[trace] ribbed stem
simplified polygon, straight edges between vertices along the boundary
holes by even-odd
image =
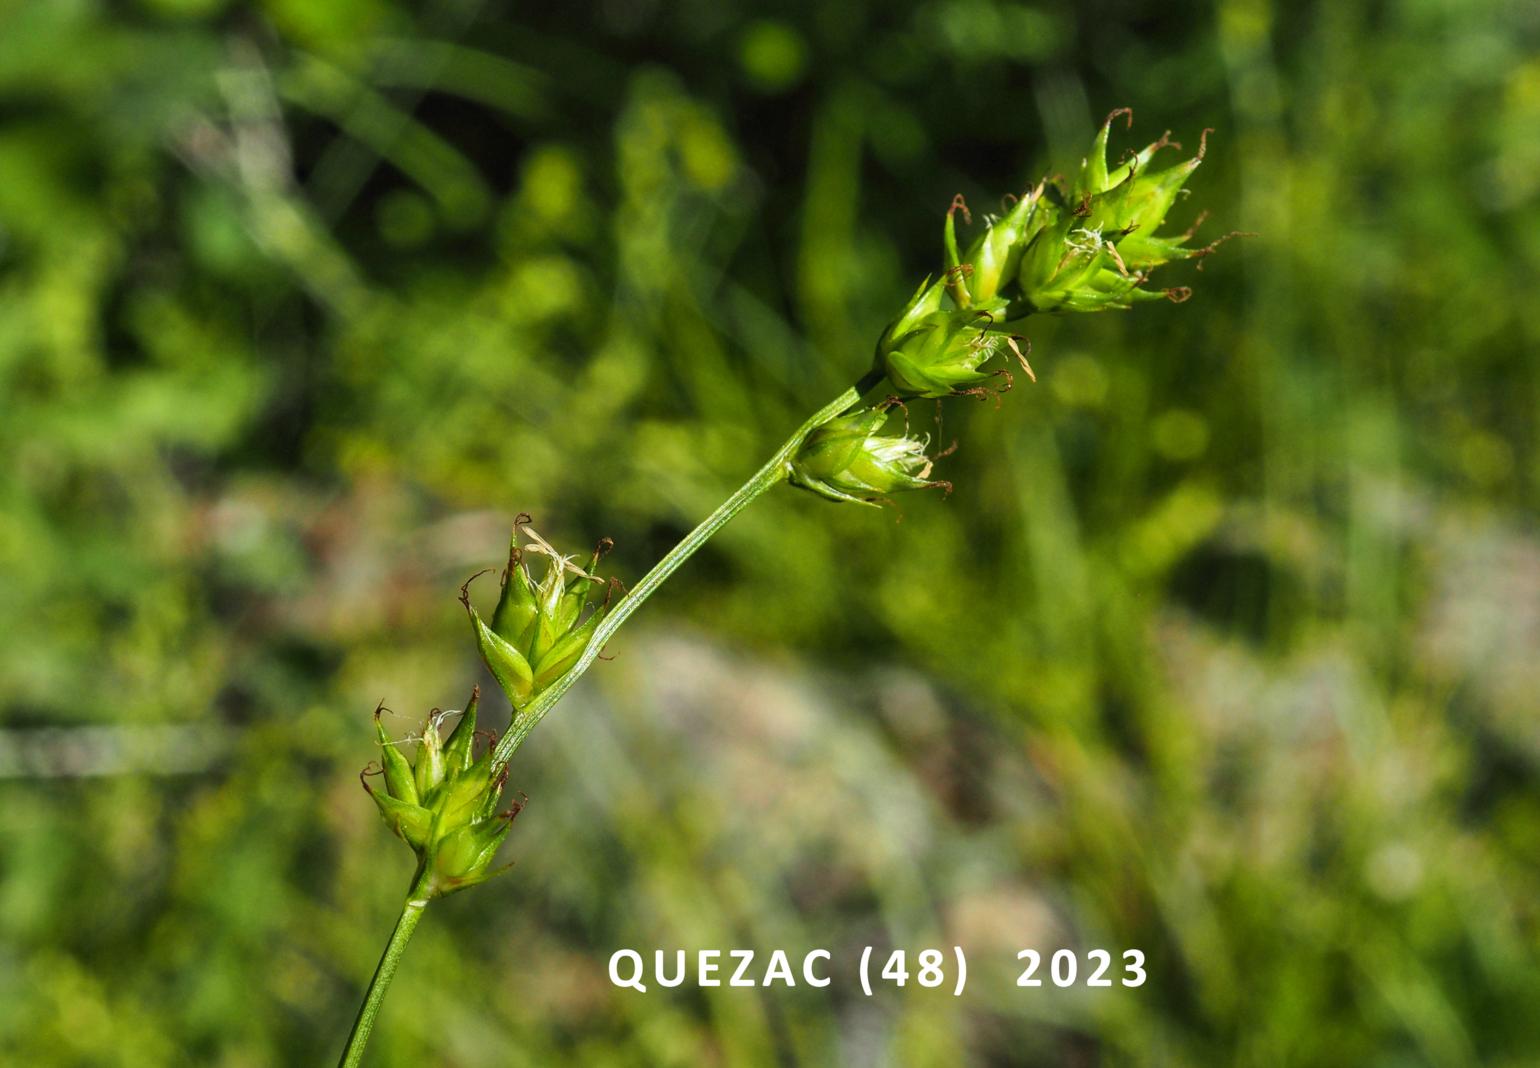
[[[881,381],[881,374],[873,372],[849,388],[803,423],[756,473],[672,549],[613,607],[595,630],[583,652],[571,669],[527,707],[517,713],[508,732],[500,739],[494,752],[496,761],[505,764],[540,720],[597,658],[612,635],[651,594],[717,532],[749,504],[788,477],[793,456],[809,434],[859,402],[862,396]],[[372,979],[339,1064],[339,1068],[355,1068],[361,1063],[364,1049],[404,949],[425,910],[429,895],[423,891],[419,873]]]
[[[408,894],[402,910],[371,981],[339,1062],[339,1068],[355,1068],[362,1063],[363,1054],[378,1014],[403,953],[428,903],[428,895],[423,892],[422,879],[419,874]]]
[[[612,635],[653,592],[716,533],[749,504],[787,477],[792,457],[808,435],[849,408],[882,379],[880,374],[869,375],[830,402],[799,427],[757,472],[671,550],[622,598],[599,624],[583,652],[571,669],[515,716],[508,732],[497,742],[494,760],[505,764],[535,726],[596,659]]]

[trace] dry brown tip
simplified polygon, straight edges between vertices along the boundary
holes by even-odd
[[[1131,129],[1133,120],[1133,109],[1126,107],[1121,107],[1110,112],[1104,121],[1103,126],[1105,127],[1110,126],[1114,119],[1121,115],[1126,116],[1126,129]]]
[[[460,602],[468,609],[470,608],[468,588],[474,580],[484,574],[491,572],[496,569],[490,568],[484,568],[475,573],[466,580],[460,588],[459,597]]]
[[[1209,133],[1213,132],[1213,128],[1205,128],[1200,135],[1200,144],[1196,155],[1194,159],[1194,163],[1201,162],[1206,154],[1206,140]]]

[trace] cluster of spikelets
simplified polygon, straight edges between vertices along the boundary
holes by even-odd
[[[600,590],[610,591],[611,585],[593,573],[612,545],[608,538],[599,542],[585,568],[576,566],[575,558],[561,555],[529,526],[530,516],[518,516],[508,562],[502,576],[500,594],[489,626],[481,617],[469,599],[469,582],[461,590],[461,600],[468,611],[482,658],[512,703],[516,717],[531,701],[567,672],[579,659],[608,607],[609,598],[595,605],[589,598]],[[537,581],[530,567],[536,557],[544,557],[544,575]],[[522,546],[518,543],[521,535],[527,540]]]
[[[497,873],[491,864],[521,805],[497,812],[507,775],[506,763],[497,759],[492,732],[477,732],[478,690],[447,736],[442,727],[456,713],[433,710],[425,725],[413,760],[408,762],[398,743],[388,738],[378,708],[374,719],[382,755],[379,767],[366,768],[364,782],[389,827],[416,852],[419,868],[414,886],[427,898],[477,884]],[[575,664],[609,606],[608,597],[596,602],[589,597],[610,585],[592,573],[611,543],[602,541],[583,569],[572,558],[560,555],[529,526],[529,516],[517,518],[508,563],[490,625],[471,604],[468,581],[461,593],[482,658],[512,705],[515,718]],[[371,788],[370,775],[383,774],[384,792]],[[477,737],[487,740],[483,753],[475,755]]]
[[[490,748],[478,758],[474,755],[479,692],[474,691],[456,726],[445,737],[442,724],[456,713],[435,710],[426,722],[414,760],[409,763],[396,742],[390,739],[381,720],[383,708],[376,708],[375,723],[382,756],[379,766],[372,765],[363,772],[363,782],[389,827],[415,850],[420,866],[414,885],[426,899],[479,883],[495,874],[491,864],[521,805],[498,814],[497,808],[506,778],[506,767],[496,764]],[[383,776],[385,791],[375,790],[368,781],[373,773]]]
[[[1206,130],[1196,155],[1161,170],[1153,165],[1161,150],[1181,148],[1166,135],[1109,167],[1108,142],[1114,119],[1132,113],[1123,108],[1108,115],[1073,181],[1045,180],[1019,198],[1000,216],[987,219],[983,232],[962,252],[957,241],[956,216],[972,221],[962,197],[955,198],[944,223],[944,272],[923,283],[878,340],[875,370],[891,387],[894,399],[982,396],[998,380],[1002,392],[1012,381],[1006,362],[1012,358],[1035,380],[1020,332],[1023,320],[1035,313],[1119,310],[1145,300],[1187,300],[1187,288],[1146,288],[1155,269],[1169,262],[1204,256],[1218,244],[1189,248],[1196,226],[1181,234],[1160,233],[1166,217],[1203,158]],[[927,439],[882,433],[894,408],[892,401],[847,413],[809,436],[787,470],[792,482],[833,500],[876,503],[897,490],[950,486],[928,477],[934,460]]]
[[[1109,167],[1106,153],[1111,125],[1125,109],[1108,116],[1074,179],[1041,182],[987,224],[964,253],[959,251],[955,216],[970,217],[960,196],[945,217],[943,273],[922,285],[880,337],[871,381],[884,380],[891,388],[886,399],[846,411],[808,432],[783,466],[787,481],[834,501],[873,504],[898,491],[951,486],[930,476],[934,461],[926,438],[897,434],[884,431],[907,399],[983,396],[997,379],[1002,393],[1012,380],[1006,361],[1013,357],[1032,378],[1020,325],[1031,314],[1127,308],[1142,300],[1186,300],[1186,288],[1146,289],[1152,270],[1172,261],[1203,256],[1216,246],[1188,247],[1194,233],[1161,234],[1165,218],[1203,157],[1203,142],[1194,157],[1160,170],[1152,166],[1158,152],[1181,147],[1165,136]],[[508,771],[492,740],[477,757],[476,693],[447,736],[442,726],[454,713],[432,712],[410,763],[375,715],[382,759],[365,771],[365,783],[387,823],[418,855],[417,893],[429,898],[484,881],[495,873],[491,863],[520,806],[497,812]],[[519,516],[490,624],[472,606],[468,582],[461,593],[482,658],[512,705],[514,723],[580,660],[609,609],[613,584],[595,573],[610,542],[601,542],[584,567],[556,551]],[[383,775],[385,791],[370,788],[371,774]]]

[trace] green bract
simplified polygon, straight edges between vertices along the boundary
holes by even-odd
[[[991,307],[1003,289],[1015,281],[1023,253],[1036,234],[1051,221],[1052,211],[1043,199],[1043,185],[1039,186],[1017,201],[1003,217],[986,219],[986,229],[968,249],[966,255],[959,255],[954,216],[960,210],[968,221],[972,219],[961,196],[956,197],[946,216],[944,242],[947,288],[958,308]]]
[[[1021,258],[1018,282],[1025,311],[1095,311],[1107,308],[1125,308],[1140,300],[1186,299],[1187,289],[1143,290],[1153,269],[1168,262],[1200,255],[1212,248],[1188,249],[1185,245],[1194,232],[1162,236],[1158,231],[1189,177],[1202,161],[1208,131],[1204,132],[1197,155],[1172,167],[1151,171],[1151,163],[1161,148],[1178,147],[1166,134],[1109,169],[1106,150],[1113,119],[1132,112],[1122,108],[1107,117],[1069,190],[1053,189],[1053,203],[1043,206],[1047,217]]]
[[[907,397],[943,397],[978,389],[979,384],[992,378],[997,372],[979,370],[1000,349],[1002,339],[986,330],[994,315],[991,309],[946,307],[945,280],[925,281],[900,315],[884,332],[877,346],[877,366],[900,393]]]
[[[1117,248],[1114,235],[1081,224],[1083,220],[1067,213],[1035,240],[1022,259],[1020,278],[1022,297],[1029,311],[1097,311],[1109,308],[1127,308],[1137,301],[1162,299],[1167,294],[1140,289],[1147,276],[1126,266]]]
[[[835,501],[873,504],[886,494],[904,490],[937,487],[951,488],[948,483],[928,479],[933,460],[926,453],[927,441],[907,436],[886,436],[877,434],[891,415],[886,406],[861,409],[834,419],[809,434],[789,463],[788,476],[792,483]]]
[[[591,572],[611,544],[606,539],[596,548],[586,570],[576,567],[572,558],[560,555],[527,526],[527,517],[520,517],[510,549],[509,563],[503,575],[499,600],[489,626],[470,603],[468,589],[462,589],[462,600],[470,617],[481,655],[516,711],[521,710],[577,662],[609,604],[589,602],[590,595],[607,584]],[[545,574],[537,581],[529,571],[529,556],[546,556]],[[518,544],[520,533],[530,539],[523,547]]]
[[[1022,357],[1015,332],[1024,317],[1036,312],[1097,311],[1156,299],[1186,300],[1187,288],[1145,289],[1152,270],[1168,262],[1204,255],[1215,247],[1187,248],[1194,231],[1166,236],[1158,232],[1190,175],[1203,160],[1204,142],[1195,157],[1165,169],[1151,169],[1159,150],[1177,146],[1166,135],[1109,168],[1107,154],[1111,123],[1128,110],[1120,108],[1103,123],[1071,184],[1041,182],[1013,202],[1002,215],[985,217],[985,229],[962,251],[957,240],[956,214],[972,219],[961,197],[954,198],[944,228],[944,273],[938,281],[927,280],[883,333],[877,349],[877,368],[903,397],[939,397],[981,392],[981,383],[1003,371],[986,367],[1005,347]]]
[[[419,876],[413,883],[429,898],[481,883],[497,873],[490,868],[497,849],[508,833],[519,806],[500,814],[495,812],[506,777],[506,767],[495,763],[490,750],[477,759],[474,748],[479,692],[474,690],[463,715],[446,739],[441,732],[443,720],[454,713],[435,710],[427,720],[414,761],[409,763],[397,744],[387,736],[381,718],[382,709],[376,709],[375,720],[385,792],[371,788],[365,771],[364,784],[390,828],[411,846],[419,860]]]

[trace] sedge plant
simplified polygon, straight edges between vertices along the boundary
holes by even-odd
[[[939,454],[899,416],[909,399],[997,396],[1011,386],[1015,366],[1034,380],[1024,328],[1031,315],[1125,309],[1146,301],[1186,301],[1188,288],[1150,286],[1152,272],[1169,262],[1203,257],[1219,243],[1193,246],[1195,230],[1166,234],[1161,227],[1204,155],[1205,131],[1195,155],[1168,166],[1155,165],[1160,152],[1181,148],[1166,135],[1109,165],[1107,144],[1115,119],[1133,116],[1122,108],[1106,118],[1073,179],[1043,180],[987,219],[968,245],[959,244],[958,219],[971,224],[968,206],[957,196],[944,217],[942,270],[919,287],[877,340],[873,365],[858,381],[813,413],[755,472],[628,591],[597,573],[610,542],[604,541],[585,559],[560,553],[519,516],[490,617],[473,603],[474,576],[460,591],[478,651],[512,708],[509,729],[499,737],[478,730],[479,693],[473,690],[463,712],[430,712],[411,761],[374,713],[380,756],[363,774],[363,782],[389,828],[413,850],[417,861],[402,910],[359,1010],[339,1064],[358,1065],[405,946],[432,899],[482,883],[498,873],[497,853],[522,805],[500,806],[512,758],[529,734],[598,657],[617,630],[674,572],[739,512],[783,482],[834,502],[876,505],[903,491],[952,488],[931,475]]]

